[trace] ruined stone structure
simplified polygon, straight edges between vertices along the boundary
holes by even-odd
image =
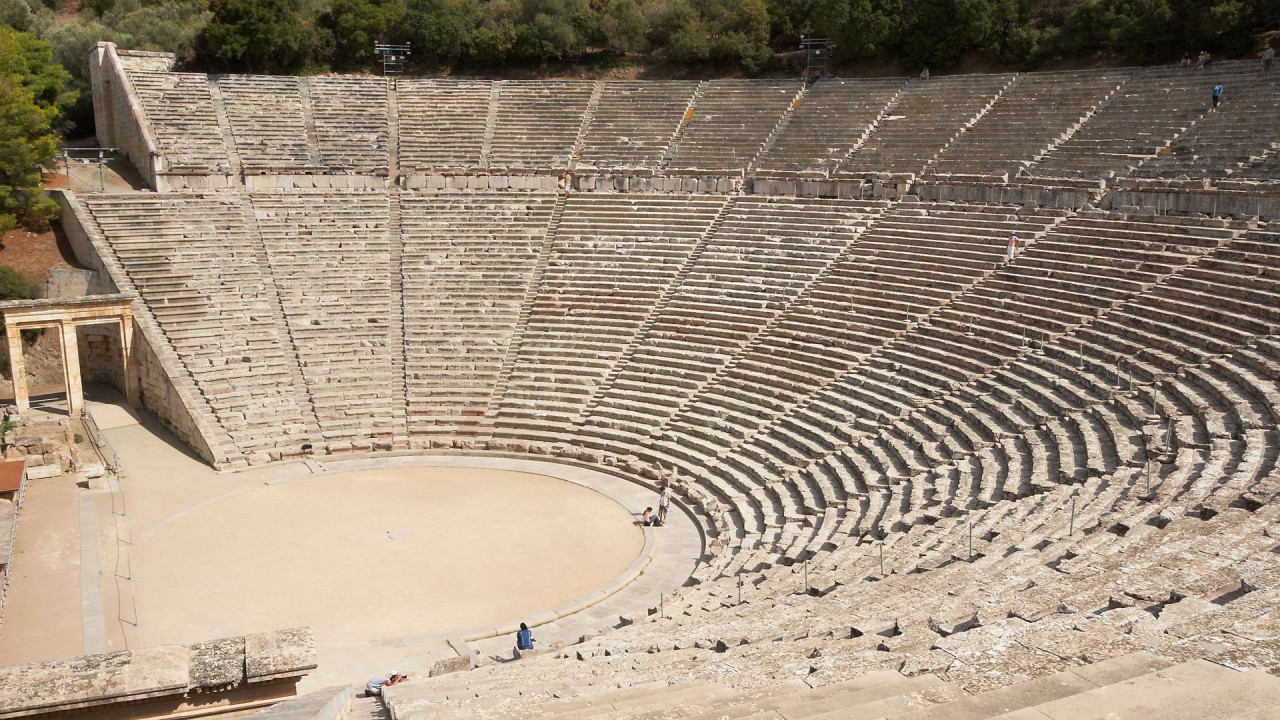
[[[680,702],[721,714],[864,717],[1090,717],[1088,707],[1188,708],[1187,698],[1229,698],[1239,715],[1279,704],[1276,624],[1279,457],[1280,186],[1274,179],[1280,81],[1249,63],[1216,63],[1211,72],[1164,68],[851,81],[563,82],[208,76],[172,72],[166,58],[99,45],[92,55],[101,144],[123,147],[155,192],[62,198],[86,255],[110,290],[136,295],[141,398],[211,463],[228,468],[312,455],[411,452],[526,453],[633,477],[676,477],[678,499],[704,528],[707,551],[684,593],[664,609],[557,653],[390,689],[395,718],[567,712],[575,717],[664,710]],[[1214,81],[1234,89],[1220,113],[1205,112]],[[1016,231],[1022,249],[1006,263],[1006,239]]]

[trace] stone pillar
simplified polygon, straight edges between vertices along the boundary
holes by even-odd
[[[134,327],[131,312],[127,307],[123,312],[119,322],[120,344],[122,356],[122,369],[124,389],[127,401],[131,407],[137,407],[136,388],[137,384],[134,380],[130,363],[132,351],[131,350]]]
[[[68,409],[70,415],[74,417],[83,410],[83,396],[82,381],[79,363],[79,347],[75,323],[60,321],[57,327],[60,335]]]
[[[30,404],[26,379],[25,362],[23,354],[23,346],[21,338],[21,331],[11,323],[6,323],[6,329],[15,402],[21,413],[27,413],[30,409]]]

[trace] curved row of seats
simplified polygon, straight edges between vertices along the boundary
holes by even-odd
[[[1276,157],[1267,130],[1280,83],[1248,63],[1224,63],[1208,73],[1166,68],[939,77],[929,80],[881,79],[821,81],[813,85],[774,80],[652,81],[507,81],[210,75],[132,70],[127,75],[170,174],[391,174],[489,173],[515,174],[579,172],[857,179],[881,171],[1088,177],[1135,172],[1142,177],[1233,177],[1266,180]],[[1218,113],[1207,114],[1209,89],[1220,81],[1230,88]]]

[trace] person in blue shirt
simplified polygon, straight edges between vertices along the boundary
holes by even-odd
[[[1211,112],[1216,112],[1219,104],[1221,95],[1224,90],[1224,86],[1220,83],[1212,89],[1212,105]]]
[[[516,646],[518,650],[525,651],[534,649],[534,640],[527,624],[522,622],[519,630],[516,634]]]

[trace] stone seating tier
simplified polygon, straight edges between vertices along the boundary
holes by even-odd
[[[605,82],[584,141],[577,167],[580,172],[614,169],[637,170],[658,168],[700,83],[688,81],[654,81],[650,82]]]
[[[707,172],[740,171],[752,165],[781,121],[802,91],[803,86],[797,81],[717,81],[705,82],[686,122],[682,135],[674,144],[667,168],[674,170]]]
[[[150,126],[163,153],[169,170],[183,170],[196,173],[226,173],[230,171],[230,162],[223,133],[214,110],[214,103],[206,76],[197,74],[160,72],[133,71],[127,76],[147,111]]]

